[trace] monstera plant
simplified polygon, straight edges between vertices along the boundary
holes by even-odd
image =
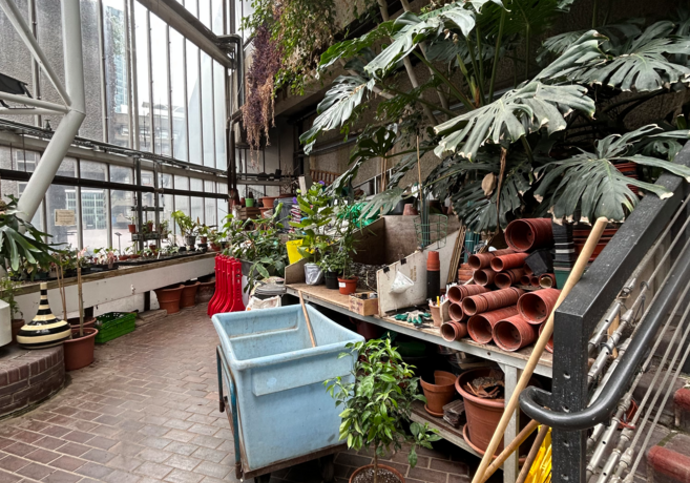
[[[346,135],[356,128],[360,133],[350,159],[350,168],[331,186],[336,189],[349,184],[364,162],[384,159],[392,172],[387,189],[371,201],[372,208],[393,206],[416,183],[440,199],[451,199],[455,211],[474,232],[492,232],[518,217],[552,215],[557,219],[585,221],[601,216],[622,222],[639,200],[636,190],[664,197],[671,194],[652,182],[665,171],[690,179],[690,169],[672,161],[689,135],[686,119],[690,106],[673,94],[687,89],[690,78],[690,15],[683,10],[670,19],[653,22],[633,19],[610,23],[595,1],[586,4],[573,0],[468,0],[449,3],[434,1],[420,13],[411,12],[407,1],[402,2],[405,13],[390,21],[384,6],[381,11],[382,23],[364,35],[332,45],[321,57],[320,70],[342,67],[348,72],[337,79],[318,107],[313,126],[300,137],[308,154],[321,133],[338,129]],[[545,35],[557,18],[575,8],[591,8],[591,28],[561,33],[538,44],[534,39]],[[641,108],[663,96],[667,96],[674,105],[659,117],[640,120]],[[419,168],[413,181],[402,184],[419,162],[435,166],[423,180]],[[627,177],[617,167],[630,162],[642,179]],[[422,80],[410,66],[411,58],[420,62],[429,73]],[[376,104],[374,117],[367,113]]]

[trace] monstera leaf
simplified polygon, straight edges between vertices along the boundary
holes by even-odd
[[[669,21],[661,21],[650,26],[636,38],[621,37],[621,43],[615,44],[611,42],[610,49],[606,52],[611,55],[609,61],[601,65],[591,66],[573,74],[570,79],[580,82],[591,84],[602,84],[623,90],[650,91],[660,89],[666,84],[680,82],[687,82],[690,74],[690,68],[672,61],[669,57],[678,54],[686,54],[690,49],[690,40],[676,37],[671,35],[676,27],[674,23]]]
[[[594,153],[585,152],[561,161],[554,161],[539,169],[540,174],[546,173],[534,195],[541,197],[552,191],[548,204],[555,218],[571,217],[579,210],[583,221],[591,221],[602,215],[615,222],[622,222],[629,212],[633,210],[638,200],[637,196],[629,189],[629,185],[644,189],[662,198],[671,196],[670,192],[661,186],[626,177],[614,166],[615,162],[631,162],[642,165],[662,169],[690,180],[690,168],[665,160],[639,153],[657,141],[664,139],[690,139],[690,131],[676,131],[668,133],[660,133],[657,125],[649,125],[622,135],[610,135],[597,142]]]
[[[541,82],[564,76],[574,67],[591,62],[599,56],[597,33],[592,31],[582,36],[553,63],[547,67],[532,81],[507,92],[502,97],[490,104],[458,116],[435,127],[435,132],[443,136],[434,152],[441,158],[445,153],[452,152],[471,160],[475,157],[479,148],[488,142],[506,147],[528,134],[546,127],[549,134],[566,128],[565,116],[577,109],[591,117],[595,110],[595,102],[587,96],[587,89],[581,86],[571,85],[549,85]]]
[[[310,153],[316,138],[323,131],[339,128],[345,125],[357,107],[365,100],[367,92],[371,91],[375,81],[365,79],[359,76],[340,76],[335,81],[334,85],[326,94],[324,98],[319,104],[317,109],[318,115],[311,128],[300,136],[300,141],[305,144],[304,150],[306,154]]]
[[[399,188],[395,187],[381,192],[373,196],[362,209],[359,220],[363,220],[375,216],[380,212],[387,214],[406,196],[404,188]]]

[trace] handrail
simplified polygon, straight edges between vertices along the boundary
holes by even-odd
[[[632,382],[642,362],[648,353],[655,340],[654,336],[672,308],[679,294],[685,289],[690,278],[690,239],[685,245],[670,275],[655,301],[614,371],[601,395],[592,405],[581,411],[575,412],[557,412],[543,407],[550,404],[551,394],[535,387],[529,387],[520,394],[520,404],[523,411],[530,417],[553,428],[568,430],[583,430],[588,429],[611,418],[617,406]]]

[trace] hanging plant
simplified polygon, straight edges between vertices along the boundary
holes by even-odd
[[[248,70],[246,78],[246,103],[242,106],[243,124],[247,134],[247,141],[252,151],[257,151],[261,147],[263,135],[268,141],[268,131],[274,124],[273,118],[274,100],[274,89],[275,77],[280,67],[280,49],[272,38],[269,26],[265,23],[256,30],[253,42],[254,49],[251,65]]]

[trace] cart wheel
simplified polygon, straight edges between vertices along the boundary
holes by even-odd
[[[319,462],[321,470],[321,474],[322,478],[325,483],[330,483],[334,481],[334,472],[335,474],[334,461],[335,455],[328,455],[320,458]]]
[[[271,474],[269,473],[254,478],[254,483],[269,483]]]

